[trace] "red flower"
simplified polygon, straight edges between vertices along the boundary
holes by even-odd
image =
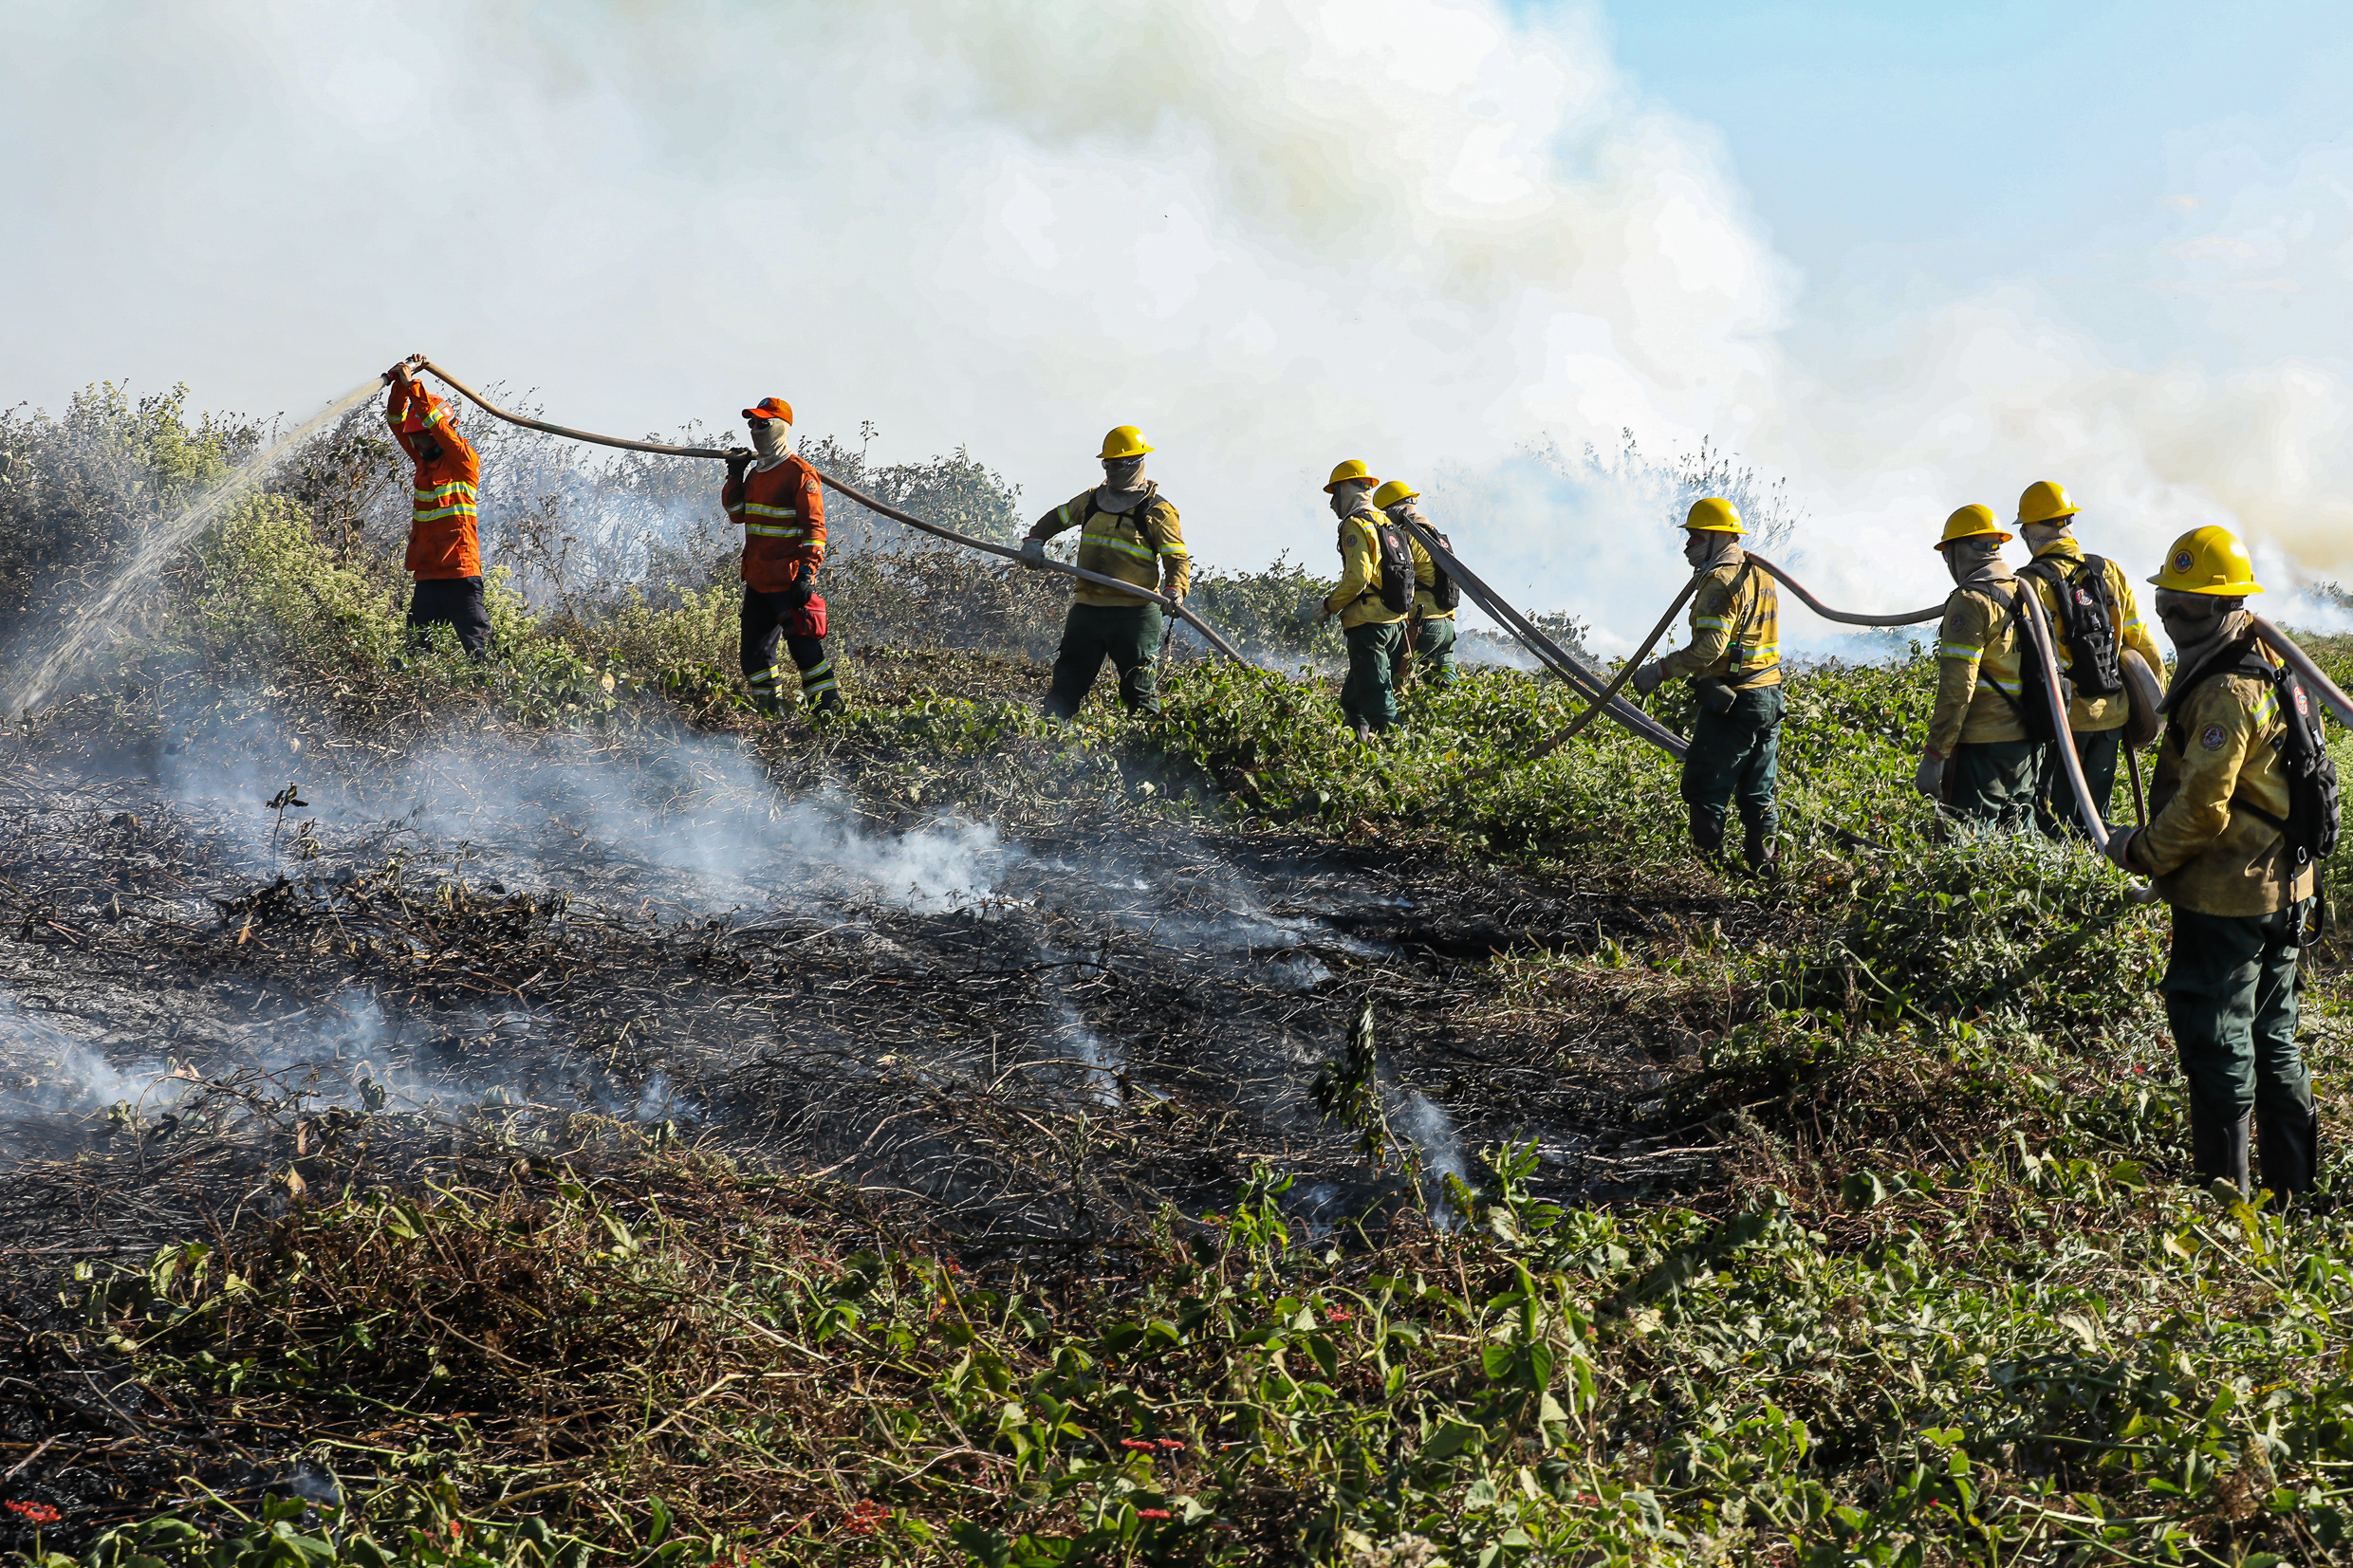
[[[1127,1448],[1147,1451],[1153,1451],[1157,1445],[1151,1440],[1130,1438],[1119,1440],[1121,1446]]]
[[[888,1516],[888,1509],[872,1500],[862,1500],[843,1521],[843,1528],[853,1535],[864,1535],[872,1533]]]
[[[1165,1509],[1145,1508],[1138,1510],[1139,1517],[1142,1519],[1166,1521],[1172,1517],[1169,1511]]]
[[[1184,1448],[1184,1443],[1178,1440],[1163,1438],[1157,1441],[1161,1448],[1171,1450],[1180,1450]]]
[[[37,1526],[54,1523],[63,1518],[62,1512],[53,1506],[41,1503],[9,1502],[2,1505]]]
[[[1325,1312],[1325,1317],[1328,1321],[1336,1323],[1343,1323],[1353,1320],[1353,1314],[1342,1307],[1328,1307]]]

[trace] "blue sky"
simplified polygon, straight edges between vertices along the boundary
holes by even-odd
[[[2340,360],[2347,345],[2324,336],[2345,324],[2342,300],[2262,290],[2261,309],[2216,308],[2209,293],[2167,289],[2186,280],[2169,248],[2196,242],[2240,186],[2277,176],[2316,145],[2347,145],[2346,84],[2353,80],[2353,9],[2338,5],[2251,0],[2225,6],[2160,0],[2139,4],[1806,4],[1652,0],[1607,8],[1605,25],[1622,65],[1640,87],[1714,127],[1775,246],[1804,269],[1806,317],[1818,326],[1852,321],[1909,293],[1958,293],[2000,279],[2029,279],[2120,352],[2147,366],[2188,351],[2228,364],[2301,352]]]

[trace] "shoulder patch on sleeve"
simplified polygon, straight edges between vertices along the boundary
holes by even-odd
[[[2227,741],[2225,731],[2220,725],[2210,724],[2201,731],[2199,739],[2202,747],[2211,751],[2221,749]]]

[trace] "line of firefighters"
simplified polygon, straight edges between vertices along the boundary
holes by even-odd
[[[2172,910],[2172,947],[2160,987],[2188,1089],[2196,1171],[2250,1189],[2251,1122],[2260,1122],[2264,1185],[2280,1196],[2311,1191],[2319,1164],[2319,1119],[2296,1036],[2300,951],[2320,924],[2318,863],[2336,839],[2338,808],[2317,706],[2297,678],[2256,636],[2245,599],[2260,592],[2245,544],[2227,528],[2205,526],[2177,539],[2154,574],[2156,614],[2176,650],[2171,679],[2154,708],[2162,733],[2145,822],[2114,827],[2100,851],[2129,875],[2148,878]],[[2022,494],[2016,523],[2034,558],[2015,571],[2000,556],[2013,537],[1982,504],[1956,509],[1936,543],[1954,581],[1937,635],[1937,692],[1914,782],[1948,822],[1994,832],[2038,824],[2054,838],[2077,826],[2074,788],[2056,746],[2071,746],[2098,817],[2106,822],[2120,762],[2136,768],[2121,742],[2133,715],[2126,660],[2142,660],[2153,681],[2166,667],[2121,566],[2084,552],[2072,532],[2078,510],[2061,485],[2041,480]],[[1693,600],[1690,646],[1635,671],[1631,684],[1644,696],[1671,677],[1690,680],[1697,711],[1681,782],[1694,839],[1704,851],[1720,853],[1727,802],[1737,802],[1752,869],[1771,861],[1778,736],[1783,714],[1776,584],[1740,549],[1741,521],[1730,503],[1711,497],[1689,509],[1685,558],[1705,576]],[[2029,590],[2043,602],[2066,705],[2065,735],[2054,723],[2027,617]]]
[[[2316,706],[2253,632],[2244,600],[2259,592],[2244,544],[2227,529],[2207,526],[2177,539],[2154,576],[2156,614],[2177,650],[2146,824],[2117,828],[2100,850],[2172,906],[2174,940],[2161,988],[2190,1093],[2194,1157],[2199,1173],[2250,1187],[2250,1120],[2260,1119],[2264,1183],[2279,1195],[2310,1191],[2318,1167],[2318,1118],[2296,1037],[2299,952],[2318,924],[2317,859],[2334,840],[2336,802],[2296,784],[2326,770]],[[2075,802],[2047,708],[2031,685],[2034,645],[2022,616],[2029,587],[2052,622],[2071,745],[2101,819],[2106,821],[2132,703],[2123,676],[2128,655],[2156,674],[2166,667],[2121,566],[2084,552],[2072,534],[2077,510],[2061,486],[2043,480],[2023,493],[2016,520],[2034,559],[2015,572],[2000,557],[2012,537],[1981,504],[1954,511],[1936,544],[1955,582],[1937,636],[1938,690],[1914,782],[1952,824],[2066,833]],[[1697,573],[1687,646],[1631,673],[1640,696],[1677,677],[1690,682],[1696,713],[1680,784],[1693,839],[1705,854],[1722,855],[1728,810],[1739,813],[1746,864],[1761,873],[1775,859],[1777,753],[1784,712],[1776,585],[1741,549],[1742,520],[1730,501],[1707,497],[1689,508],[1684,556]],[[1349,459],[1334,469],[1325,489],[1339,523],[1340,582],[1312,610],[1341,622],[1350,659],[1341,709],[1360,736],[1395,725],[1397,683],[1412,659],[1434,686],[1452,683],[1456,590],[1401,522],[1436,537],[1412,488]],[[781,710],[779,640],[799,671],[804,703],[823,713],[842,709],[818,582],[826,549],[818,471],[796,452],[790,405],[771,397],[743,411],[751,446],[729,451],[721,505],[742,527],[741,668],[763,710]],[[476,521],[479,455],[455,429],[454,407],[425,390],[411,360],[390,370],[386,420],[415,466],[409,626],[450,625],[470,655],[484,656],[488,639]],[[1079,568],[1179,600],[1190,591],[1191,564],[1176,509],[1143,474],[1149,445],[1135,426],[1108,433],[1099,455],[1105,480],[1038,519],[1020,547],[1024,563],[1043,569],[1047,542],[1076,526]],[[1077,580],[1045,708],[1061,718],[1076,713],[1108,658],[1128,710],[1155,711],[1164,612],[1151,600]]]

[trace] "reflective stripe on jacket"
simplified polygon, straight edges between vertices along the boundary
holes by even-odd
[[[2008,575],[1991,581],[1956,587],[1948,599],[1936,647],[1938,676],[1937,693],[1927,734],[1927,748],[1948,757],[1956,744],[2029,739],[2012,699],[2027,702],[2022,674],[2024,633],[2011,613],[2015,594],[2024,586]]]
[[[1343,629],[1368,624],[1390,624],[1405,620],[1409,612],[1392,611],[1380,597],[1381,574],[1378,529],[1389,520],[1368,507],[1340,519],[1337,544],[1342,561],[1342,578],[1325,603],[1337,614]],[[1415,563],[1417,582],[1436,581],[1422,574],[1434,566],[1423,546],[1408,538]]]
[[[1176,509],[1152,485],[1144,500],[1123,512],[1105,511],[1098,505],[1098,490],[1089,489],[1048,513],[1035,524],[1028,536],[1047,541],[1074,526],[1082,528],[1077,566],[1145,589],[1181,598],[1190,588],[1190,560]],[[1145,601],[1132,595],[1082,580],[1074,580],[1073,598],[1075,602],[1108,607],[1133,607]]]
[[[1690,613],[1692,643],[1659,660],[1665,677],[1695,679],[1722,675],[1735,691],[1780,685],[1777,587],[1762,569],[1747,569],[1746,552],[1734,544],[1714,564],[1695,595]]]
[[[453,424],[447,404],[413,380],[392,384],[385,415],[398,442],[413,461],[412,525],[403,565],[417,581],[446,581],[482,576],[478,538],[479,456]],[[424,428],[417,433],[401,429],[413,415]],[[438,456],[425,457],[428,440],[438,449]]]
[[[822,488],[814,468],[796,453],[769,470],[748,470],[740,483],[731,482],[723,487],[722,505],[745,534],[739,575],[750,589],[764,594],[793,587],[805,569],[813,569],[823,563],[826,538]]]

